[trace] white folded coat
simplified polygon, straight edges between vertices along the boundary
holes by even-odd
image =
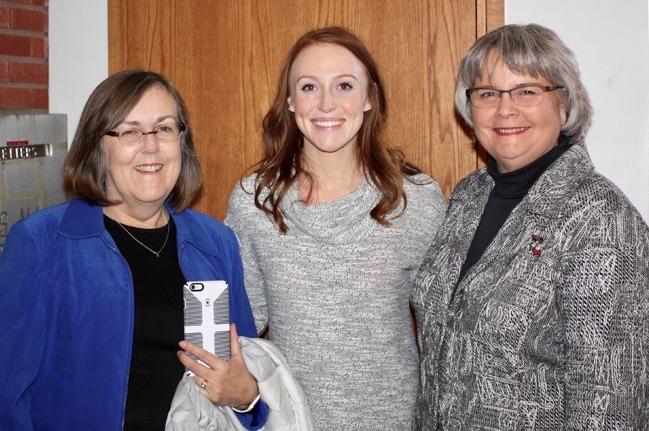
[[[257,381],[262,400],[268,405],[269,415],[263,431],[309,431],[314,429],[310,411],[306,403],[306,397],[300,385],[295,379],[282,353],[272,342],[257,338],[240,337],[241,350],[248,369]],[[231,407],[216,406],[199,393],[199,389],[192,377],[185,375],[178,384],[167,419],[165,431],[245,431]]]

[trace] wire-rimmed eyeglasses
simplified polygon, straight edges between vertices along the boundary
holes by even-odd
[[[501,90],[488,87],[482,87],[470,88],[466,90],[466,96],[474,107],[479,108],[484,108],[495,107],[499,102],[503,93],[508,93],[515,105],[523,107],[538,105],[542,103],[545,93],[565,88],[563,86],[551,85],[553,86],[535,85],[525,85],[506,90]]]
[[[120,143],[124,145],[135,145],[140,144],[147,135],[152,134],[160,142],[172,142],[178,140],[180,136],[186,129],[186,125],[174,123],[166,123],[158,125],[151,131],[145,132],[138,128],[129,128],[122,131],[112,130],[105,133],[107,135],[117,138]]]

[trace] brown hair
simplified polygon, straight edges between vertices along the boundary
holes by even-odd
[[[370,216],[380,224],[389,226],[388,214],[397,208],[403,200],[403,208],[394,217],[400,216],[406,208],[407,201],[403,185],[403,177],[420,173],[419,169],[406,162],[404,153],[399,148],[387,145],[383,139],[382,132],[387,116],[387,109],[384,87],[376,64],[370,53],[361,40],[349,31],[343,28],[334,26],[314,30],[305,34],[294,44],[285,61],[274,101],[263,121],[263,135],[265,147],[265,156],[256,172],[255,197],[256,206],[272,217],[283,234],[288,230],[283,218],[281,203],[289,189],[295,184],[301,174],[309,176],[301,162],[303,137],[295,122],[294,114],[288,110],[288,98],[290,94],[289,74],[292,66],[297,57],[305,48],[317,44],[334,44],[349,50],[363,65],[367,74],[369,83],[368,94],[372,109],[364,113],[364,119],[358,134],[357,158],[366,175],[380,191],[382,196],[378,203],[370,212]],[[261,200],[266,188],[269,193]]]
[[[81,198],[95,205],[108,206],[119,203],[108,199],[104,186],[106,175],[105,156],[100,143],[103,136],[123,122],[147,90],[155,86],[159,86],[167,90],[175,100],[178,124],[184,124],[186,129],[181,135],[181,171],[177,182],[169,196],[169,203],[175,212],[180,212],[189,206],[199,194],[202,182],[202,173],[194,145],[187,110],[183,100],[173,83],[163,76],[154,72],[133,69],[115,73],[99,84],[90,96],[84,108],[73,140],[63,166],[63,180],[65,189],[71,196]]]

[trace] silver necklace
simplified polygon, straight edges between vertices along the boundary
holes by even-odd
[[[158,258],[160,253],[161,253],[164,248],[165,247],[169,237],[170,229],[170,222],[167,223],[167,231],[166,235],[165,240],[162,246],[157,252],[153,250],[147,246],[139,240],[124,227],[121,223],[116,221],[119,226],[134,240],[143,247],[152,253]]]

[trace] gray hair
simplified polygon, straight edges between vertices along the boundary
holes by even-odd
[[[587,91],[581,81],[579,67],[574,54],[563,42],[555,32],[538,24],[516,25],[512,24],[501,27],[490,32],[478,39],[460,63],[455,94],[455,106],[468,125],[473,127],[472,114],[472,106],[466,95],[466,90],[474,86],[475,81],[482,76],[486,62],[493,53],[512,73],[525,74],[535,77],[541,76],[555,85],[563,85],[564,89],[557,91],[558,100],[566,107],[567,121],[561,128],[561,132],[570,137],[570,144],[584,140],[591,123],[592,109]]]

